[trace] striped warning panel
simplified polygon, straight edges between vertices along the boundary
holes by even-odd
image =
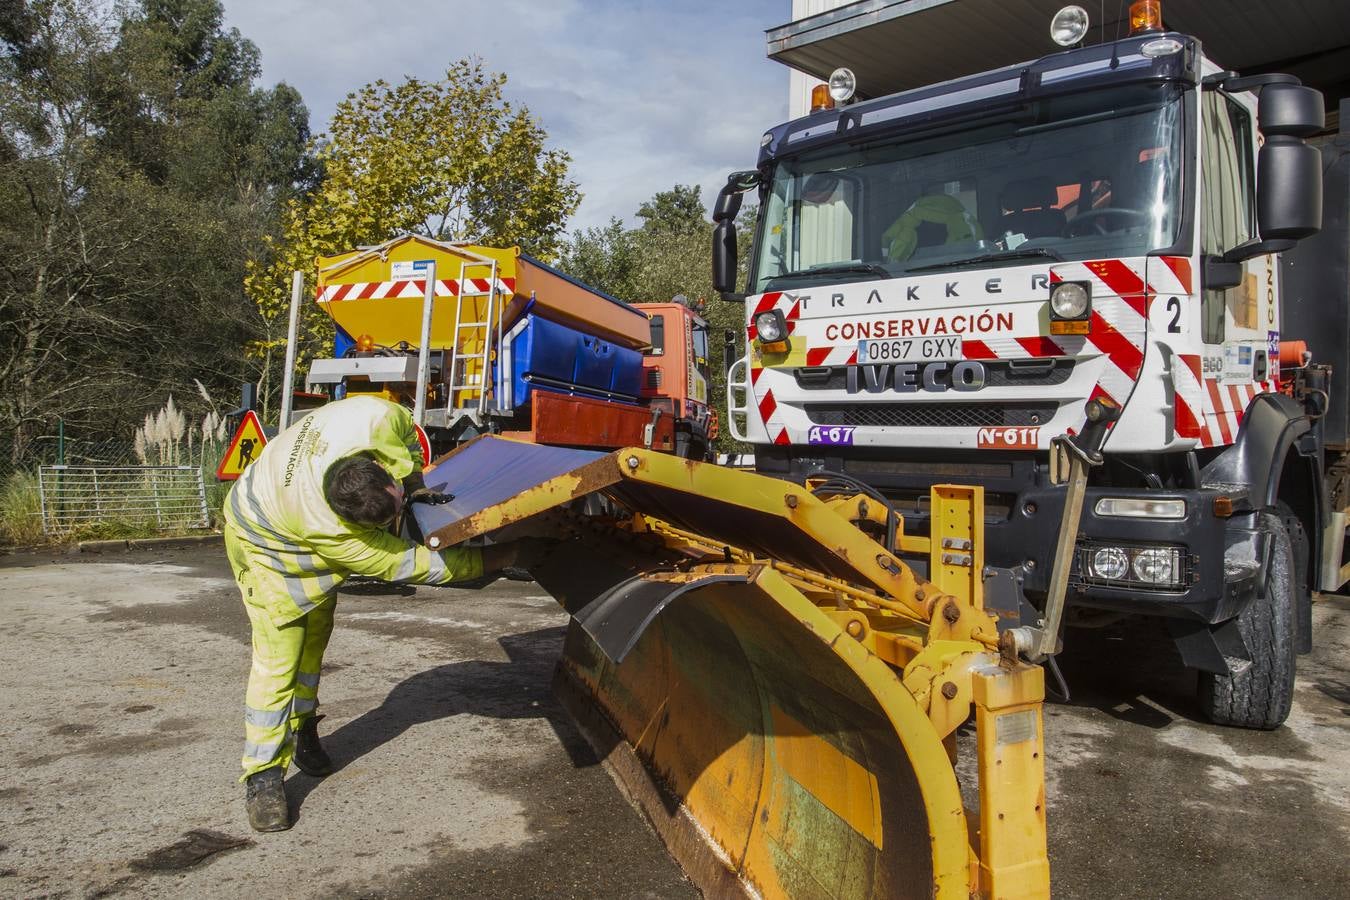
[[[316,301],[321,302],[334,302],[348,300],[396,298],[421,298],[425,296],[426,281],[415,280],[322,285],[316,291]],[[437,279],[436,297],[457,297],[461,295],[463,286],[459,279]],[[489,289],[489,279],[467,279],[470,285],[469,293],[486,294]],[[514,294],[515,278],[497,279],[497,293],[510,295]]]

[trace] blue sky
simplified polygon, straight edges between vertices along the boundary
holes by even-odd
[[[765,30],[791,20],[789,0],[407,0],[397,3],[371,3],[366,0],[329,0],[321,5],[283,0],[224,0],[226,19],[260,47],[266,83],[285,81],[298,88],[310,109],[312,130],[323,131],[336,103],[350,91],[377,79],[438,78],[451,60],[477,54],[489,69],[508,75],[507,97],[528,107],[548,133],[552,144],[572,154],[572,173],[585,195],[571,229],[603,225],[614,215],[632,224],[639,203],[676,183],[701,185],[708,204],[729,171],[753,166],[763,130],[787,117],[788,69],[765,58]]]

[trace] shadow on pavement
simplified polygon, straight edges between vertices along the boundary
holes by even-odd
[[[547,718],[577,768],[594,765],[599,761],[551,693],[550,684],[566,628],[556,627],[501,637],[499,641],[510,661],[503,662],[477,660],[440,665],[416,674],[395,686],[380,705],[321,737],[337,771],[395,739],[414,726],[463,714],[502,719]],[[287,789],[294,819],[305,799],[322,781],[295,771]]]
[[[1154,729],[1162,729],[1178,719],[1206,723],[1196,700],[1196,673],[1183,665],[1165,624],[1157,619],[1130,619],[1099,629],[1074,628],[1066,632],[1063,652],[1057,659],[1071,694],[1068,705],[1095,708],[1119,720]],[[1054,683],[1047,672],[1047,687]]]

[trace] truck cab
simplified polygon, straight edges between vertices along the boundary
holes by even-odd
[[[1121,408],[1088,491],[1072,565],[1071,600],[1081,625],[1141,612],[1167,618],[1185,662],[1201,673],[1201,704],[1216,721],[1267,729],[1280,723],[1290,707],[1296,643],[1308,647],[1309,600],[1328,522],[1324,462],[1307,391],[1295,398],[1287,372],[1282,392],[1280,255],[1319,230],[1321,217],[1320,159],[1304,139],[1324,129],[1322,95],[1287,75],[1240,76],[1206,57],[1200,38],[1164,29],[1157,0],[1146,0],[1151,10],[1121,40],[1086,41],[1086,26],[1064,50],[1026,62],[861,101],[848,95],[852,73],[840,72],[830,85],[842,99],[765,132],[756,169],[731,176],[715,210],[714,271],[723,295],[745,303],[746,353],[730,375],[729,425],[735,437],[755,444],[758,469],[795,481],[840,472],[878,489],[913,530],[925,528],[929,485],[947,480],[984,486],[986,560],[1013,581],[1032,611],[1045,600],[1063,503],[1048,464],[1051,439],[1083,429],[1085,401],[1097,399]],[[753,190],[760,202],[746,283],[731,282],[737,197]]]
[[[675,454],[686,458],[707,459],[718,433],[718,418],[710,403],[710,373],[708,323],[682,295],[667,303],[640,303],[635,306],[650,315],[650,346],[643,351],[643,369],[640,396],[654,412],[658,410],[675,422]]]

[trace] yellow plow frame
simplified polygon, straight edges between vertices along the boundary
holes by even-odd
[[[892,548],[871,536],[886,520],[876,501],[859,493],[823,499],[794,483],[633,448],[602,455],[482,436],[437,462],[426,482],[458,495],[449,507],[417,508],[418,523],[432,548],[497,532],[542,515],[570,538],[533,575],[573,617],[559,669],[558,693],[693,880],[711,896],[816,897],[1043,897],[1049,894],[1044,798],[1041,668],[1020,662],[983,604],[982,491],[979,487],[934,486],[930,538],[897,534]],[[973,717],[979,781],[963,793],[955,772],[958,728]],[[920,578],[904,558],[925,557],[932,580]]]

